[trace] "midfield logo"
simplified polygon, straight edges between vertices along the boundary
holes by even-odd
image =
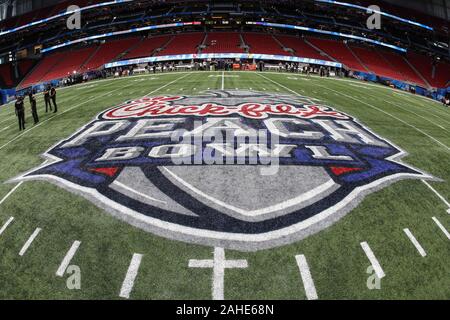
[[[405,152],[378,136],[349,116],[317,103],[306,97],[274,95],[250,91],[211,91],[204,95],[147,97],[125,103],[104,112],[68,139],[59,143],[45,153],[46,163],[14,180],[47,180],[83,196],[115,216],[137,227],[161,236],[188,242],[248,251],[274,247],[300,240],[333,224],[358,205],[366,195],[398,180],[408,178],[423,179],[432,177],[401,162]]]

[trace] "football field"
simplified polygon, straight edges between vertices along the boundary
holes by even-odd
[[[450,299],[450,111],[435,101],[378,85],[347,79],[323,78],[284,73],[228,72],[175,72],[162,74],[151,74],[95,81],[58,90],[58,114],[46,113],[42,95],[37,95],[40,123],[34,126],[26,97],[26,131],[19,132],[13,104],[0,107],[0,276],[0,299],[172,299],[328,299]],[[154,234],[116,218],[94,201],[45,180],[10,181],[12,179],[41,166],[46,159],[41,156],[51,147],[68,138],[93,120],[102,112],[128,101],[148,96],[197,96],[216,90],[248,91],[305,97],[318,104],[327,106],[352,117],[374,133],[406,152],[401,162],[434,177],[430,179],[403,179],[368,194],[347,214],[325,228],[297,241],[258,250],[244,250],[222,249]],[[257,182],[243,176],[253,188],[258,189]],[[224,178],[226,188],[233,189],[233,183]],[[71,287],[70,282],[79,282],[80,286]],[[70,277],[79,271],[80,279]]]

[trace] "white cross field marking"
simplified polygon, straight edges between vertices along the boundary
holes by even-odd
[[[436,224],[446,236],[450,241],[450,234],[440,222],[436,217],[432,217],[433,220]]]
[[[14,219],[14,217],[10,217],[7,221],[0,229],[0,235],[2,235],[2,234],[11,223]]]
[[[438,196],[441,201],[448,207],[447,212],[449,215],[450,213],[450,203],[440,194],[426,181],[424,180],[422,180],[423,183]]]
[[[81,243],[80,241],[74,241],[71,247],[62,261],[56,273],[57,276],[62,277],[63,277],[64,274],[70,262],[78,249],[78,248]]]
[[[297,264],[298,265],[305,290],[306,295],[308,300],[317,300],[318,296],[315,287],[310,271],[306,258],[304,255],[298,255],[296,256],[295,256]]]
[[[367,242],[363,242],[360,244],[369,260],[378,278],[381,279],[386,276],[382,268],[374,254]]]
[[[25,243],[21,249],[19,253],[20,256],[23,256],[26,252],[32,243],[38,235],[42,229],[40,228],[36,228],[35,230]]]
[[[225,254],[224,249],[216,247],[214,250],[214,256],[213,260],[199,260],[193,259],[189,260],[188,266],[191,268],[213,268],[213,277],[212,296],[213,300],[224,300],[224,277],[225,269],[238,268],[247,268],[248,266],[247,260],[225,260]]]
[[[426,256],[426,252],[425,251],[421,245],[408,228],[406,228],[403,230],[407,236],[413,244],[421,256],[424,257]]]
[[[136,279],[142,258],[142,256],[144,255],[135,253],[132,258],[124,280],[119,295],[120,297],[128,299],[133,288],[135,279]]]

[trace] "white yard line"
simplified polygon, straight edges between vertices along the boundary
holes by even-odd
[[[14,219],[14,217],[10,217],[7,221],[0,229],[0,235],[4,234],[3,233],[6,229],[12,222]]]
[[[411,113],[420,118],[423,119],[437,127],[447,132],[450,132],[450,131],[445,128],[439,124],[430,119],[427,118],[411,110],[407,109],[396,103],[385,101],[386,102],[391,105],[395,106],[407,112]],[[372,97],[376,98],[375,96],[371,95]]]
[[[440,194],[426,181],[424,180],[422,180],[423,183],[438,196],[439,199],[448,207],[447,212],[448,213],[450,214],[450,203]]]
[[[419,101],[414,97],[420,97],[422,96],[417,96],[403,95],[404,97],[409,103],[417,108],[422,109],[421,111],[426,111],[428,116],[429,115],[435,117],[448,124],[450,124],[449,120],[443,118],[442,115],[445,114],[440,112],[442,111],[446,112],[445,111],[444,106],[439,109],[432,105],[425,103],[431,101]],[[390,97],[389,93],[382,93],[388,98]],[[440,103],[434,100],[430,100],[438,103]],[[423,109],[428,109],[426,110]]]
[[[409,239],[415,247],[421,256],[424,257],[426,256],[426,252],[425,251],[421,245],[408,228],[406,228],[403,230]]]
[[[66,113],[87,103],[102,97],[106,96],[108,93],[113,92],[120,90],[122,90],[129,86],[124,86],[126,87],[119,88],[97,96],[91,98],[83,102],[63,111],[64,112],[57,113],[27,130],[26,130],[9,141],[1,146],[0,145],[0,150],[4,149],[7,146],[13,142],[17,140],[26,134],[53,119]]]
[[[160,90],[165,88],[170,85],[182,79],[183,79],[191,74],[192,73],[189,73],[172,81],[152,91],[145,95],[145,97],[146,97]]]
[[[438,144],[443,147],[448,151],[450,151],[450,148],[446,145],[440,141],[428,134],[422,130],[395,116],[371,104],[367,103],[364,101],[343,93],[330,88],[319,85],[317,85],[328,90],[336,93],[340,95],[348,98],[368,106],[381,112],[389,116],[410,127],[421,133],[429,138]],[[299,96],[300,96],[300,94],[293,90],[261,74],[257,74],[260,76],[284,89],[289,91]]]
[[[308,300],[317,300],[318,296],[316,290],[310,271],[308,264],[304,255],[298,255],[295,257],[298,266],[303,283],[305,290],[306,295]]]
[[[224,75],[224,71],[222,71],[222,79],[221,86],[221,90],[224,90],[225,86],[224,85],[224,79],[225,79]]]
[[[357,84],[351,83],[348,85],[360,88],[364,88],[365,89],[371,90],[373,88],[366,87],[368,86]]]
[[[370,247],[367,242],[362,242],[360,244],[370,262],[378,278],[381,279],[386,276],[381,266]]]
[[[1,121],[0,122],[1,125],[3,123],[9,121],[16,117],[14,114],[13,116],[9,116]]]
[[[4,203],[23,183],[23,181],[19,183],[11,190],[11,191],[7,193],[5,197],[0,200],[0,205]]]
[[[450,125],[450,121],[447,120],[442,117],[441,115],[433,113],[434,112],[428,112],[427,114],[436,118],[440,120],[441,121],[445,122],[445,124]],[[417,105],[415,106],[420,107],[424,108],[422,107],[424,106]]]
[[[6,131],[6,130],[10,128],[12,126],[8,126],[0,130],[0,132]]]
[[[62,261],[57,271],[56,270],[56,275],[60,277],[64,277],[63,276],[73,257],[77,251],[81,243],[80,241],[74,241],[71,247]]]
[[[413,125],[395,116],[390,113],[375,106],[362,100],[332,89],[321,86],[321,87],[326,88],[326,89],[337,93],[343,96],[363,104],[368,106],[395,119],[400,122],[414,129],[420,133],[426,136],[433,141],[439,145],[443,147],[448,151],[450,151],[450,147],[449,147],[429,134],[420,129]]]
[[[399,108],[403,110],[404,111],[414,114],[414,115],[427,121],[437,127],[447,132],[449,132],[449,131],[439,124],[438,124],[432,120],[429,119],[409,109],[405,108],[397,103],[391,102],[385,99],[382,100],[385,102],[386,102],[391,105]],[[378,99],[378,97],[374,95],[366,93],[366,95],[371,97],[375,99]]]
[[[450,234],[441,223],[436,217],[432,217],[433,220],[436,224],[446,236],[450,241]]]
[[[21,249],[19,253],[20,256],[23,256],[26,252],[32,243],[38,235],[42,229],[40,228],[36,228],[35,230],[25,243]]]
[[[133,288],[135,279],[136,279],[142,258],[142,256],[144,255],[135,253],[132,257],[129,267],[121,288],[119,296],[128,299]]]

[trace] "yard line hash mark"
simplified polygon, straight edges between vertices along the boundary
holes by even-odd
[[[8,126],[0,130],[0,132],[6,131],[6,130],[10,128],[10,126]]]
[[[23,256],[26,252],[32,243],[38,235],[42,229],[40,228],[36,228],[35,230],[25,243],[21,249],[19,253],[20,256]]]
[[[23,183],[23,181],[19,183],[9,192],[8,193],[5,197],[0,200],[0,205],[4,203]]]
[[[367,242],[362,242],[360,244],[370,262],[378,278],[381,279],[386,276],[381,266],[370,247]]]
[[[433,220],[436,224],[446,236],[450,241],[450,234],[441,223],[436,217],[432,217]]]
[[[448,207],[447,212],[448,213],[450,214],[450,203],[439,193],[426,181],[424,180],[422,180],[423,183],[438,196],[439,199]]]
[[[57,276],[61,277],[63,276],[73,257],[77,251],[81,243],[80,241],[74,241],[71,247],[62,261],[56,273]]]
[[[0,229],[0,235],[4,234],[3,233],[6,229],[12,222],[14,219],[14,217],[10,217],[6,222]]]
[[[143,255],[135,253],[132,257],[129,267],[121,288],[119,296],[128,299],[133,288],[135,279],[136,279]]]
[[[295,256],[296,260],[300,273],[303,283],[305,290],[306,296],[308,300],[317,300],[318,296],[316,290],[310,271],[306,258],[304,255],[299,255]]]
[[[426,256],[426,252],[425,251],[421,245],[408,228],[406,228],[403,230],[409,239],[415,247],[421,256],[424,257]]]

